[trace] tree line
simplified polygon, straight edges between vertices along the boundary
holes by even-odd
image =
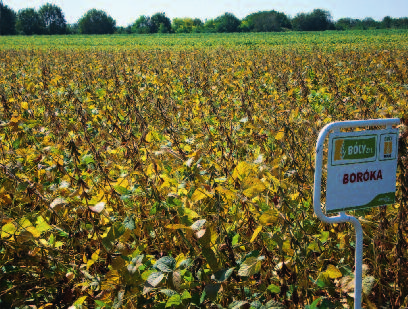
[[[300,13],[291,18],[283,13],[274,10],[257,12],[250,14],[241,20],[231,13],[226,13],[213,19],[203,20],[196,18],[175,18],[171,20],[163,13],[157,13],[151,16],[143,15],[136,19],[134,23],[126,27],[117,27],[114,19],[102,10],[92,9],[88,11],[74,24],[68,24],[62,11],[57,5],[46,3],[37,10],[30,8],[21,9],[17,13],[0,1],[0,35],[30,35],[79,34],[90,34],[137,33],[141,34],[158,33],[201,33],[250,32],[277,32],[290,30],[303,31],[348,30],[385,29],[408,29],[408,17],[400,18],[384,17],[382,21],[377,21],[371,18],[359,19],[343,18],[333,22],[330,12],[320,9],[316,9],[308,13]]]

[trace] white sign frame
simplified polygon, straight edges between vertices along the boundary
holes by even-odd
[[[396,179],[396,174],[398,154],[398,129],[388,128],[381,130],[371,130],[348,132],[334,132],[329,135],[329,139],[326,194],[326,213],[333,213],[343,211],[368,208],[395,203]],[[347,199],[343,198],[347,195]]]
[[[396,118],[392,118],[388,119],[380,119],[360,120],[336,122],[329,123],[320,131],[316,145],[315,171],[314,178],[314,189],[313,198],[314,212],[321,221],[328,223],[343,223],[348,222],[352,223],[356,231],[355,252],[355,270],[354,309],[361,309],[362,291],[362,275],[363,253],[363,232],[362,227],[358,219],[352,216],[347,215],[344,211],[339,210],[339,215],[331,217],[327,217],[323,212],[321,206],[321,186],[323,162],[323,150],[326,137],[328,136],[330,132],[340,132],[340,129],[347,128],[351,128],[380,126],[384,126],[388,129],[392,129],[392,126],[400,124],[400,119]]]

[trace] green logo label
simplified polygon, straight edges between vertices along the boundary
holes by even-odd
[[[334,162],[338,161],[351,160],[358,160],[371,159],[376,157],[376,135],[371,137],[359,138],[340,138],[334,140]]]

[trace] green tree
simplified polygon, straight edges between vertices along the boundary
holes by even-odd
[[[151,18],[152,29],[151,33],[158,33],[156,32],[163,33],[170,33],[171,31],[171,20],[164,14],[166,13],[155,13]]]
[[[363,29],[376,29],[381,27],[381,23],[377,21],[370,17],[368,17],[362,20]]]
[[[203,26],[203,32],[210,33],[214,33],[216,32],[216,28],[214,19],[209,19],[207,20],[206,20]]]
[[[31,8],[27,8],[18,11],[17,17],[16,28],[18,32],[25,35],[42,34],[44,33],[45,27],[44,23],[41,17],[35,9]]]
[[[382,21],[382,27],[385,28],[392,28],[393,23],[393,19],[389,16],[385,16]]]
[[[130,26],[122,27],[124,26],[117,27],[115,33],[120,34],[130,34],[131,32],[131,26],[129,25]]]
[[[79,27],[78,23],[74,23],[72,24],[67,24],[66,33],[69,34],[78,34],[80,33],[79,28]]]
[[[298,14],[293,18],[292,23],[294,29],[301,31],[322,31],[332,29],[334,29],[334,23],[333,25],[331,14],[327,11],[320,9],[316,9],[309,13],[302,13]]]
[[[41,17],[45,26],[46,33],[51,35],[56,34],[65,34],[66,32],[67,24],[64,15],[62,11],[58,6],[48,3],[44,5],[39,9],[39,14]]]
[[[289,18],[283,13],[274,10],[270,11],[264,11],[251,14],[246,17],[241,23],[240,29],[245,32],[264,32],[281,31],[285,28],[289,29],[292,27]]]
[[[173,32],[178,33],[185,33],[200,32],[203,25],[202,21],[198,18],[194,19],[190,18],[174,18],[172,22],[172,28]]]
[[[152,23],[150,17],[143,15],[142,15],[135,21],[131,27],[131,31],[132,33],[145,34],[152,33],[153,28]]]
[[[116,21],[106,13],[104,11],[95,9],[91,9],[78,21],[79,31],[83,34],[114,34],[116,27]]]
[[[6,5],[5,4],[4,6],[2,2],[0,2],[0,35],[11,35],[16,34],[16,13]]]
[[[241,22],[236,16],[231,13],[228,13],[228,12],[223,15],[218,17],[214,20],[214,24],[216,32],[235,32],[239,31],[239,27],[241,23]]]
[[[337,20],[335,24],[335,28],[338,30],[348,30],[355,29],[360,22],[361,24],[361,21],[357,19],[347,18],[342,18],[338,20]]]
[[[403,18],[398,18],[393,20],[393,27],[399,29],[408,29],[408,17],[401,17]]]

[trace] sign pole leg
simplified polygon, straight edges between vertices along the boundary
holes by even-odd
[[[361,224],[357,218],[353,217],[349,217],[350,222],[352,223],[355,229],[356,235],[355,259],[355,281],[354,296],[355,294],[354,301],[354,309],[360,309],[362,302],[362,276],[363,254],[363,232]]]

